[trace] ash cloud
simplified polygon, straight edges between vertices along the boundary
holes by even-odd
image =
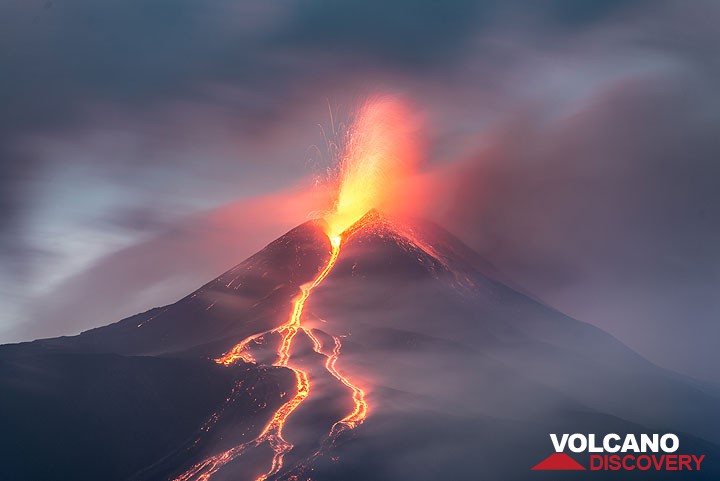
[[[261,2],[91,2],[80,0],[52,4],[12,1],[0,7],[0,59],[6,70],[0,95],[4,108],[0,118],[0,254],[7,269],[0,279],[5,328],[15,331],[4,340],[70,333],[128,315],[104,289],[102,280],[121,272],[127,255],[149,260],[164,252],[151,284],[165,285],[166,293],[144,301],[134,297],[146,274],[142,268],[117,277],[114,284],[133,308],[170,302],[260,247],[255,235],[227,226],[234,248],[221,253],[183,227],[189,215],[202,217],[239,197],[252,204],[253,198],[287,190],[299,177],[318,172],[307,165],[307,144],[320,143],[314,123],[327,120],[327,101],[342,108],[374,90],[402,91],[427,110],[434,136],[429,154],[430,192],[416,214],[432,217],[471,245],[527,290],[570,314],[607,330],[657,363],[698,376],[718,380],[711,340],[717,338],[718,238],[718,141],[713,133],[720,114],[720,101],[715,91],[720,70],[716,56],[718,8],[711,2],[581,2],[561,0],[494,2],[297,2],[280,7]],[[238,223],[253,222],[255,233],[279,233],[305,219],[282,218],[280,224],[247,212],[238,214]],[[95,307],[78,321],[51,317],[52,305],[83,306],[91,298]],[[181,283],[169,265],[186,266],[189,258],[197,269]],[[165,238],[190,247],[168,247]]]

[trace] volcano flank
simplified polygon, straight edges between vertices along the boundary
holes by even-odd
[[[288,232],[257,253],[179,301],[76,336],[0,346],[1,479],[18,480],[256,480],[411,480],[543,479],[550,474],[529,469],[552,453],[548,432],[652,432],[672,430],[682,436],[682,448],[718,459],[720,424],[713,414],[720,401],[719,389],[655,366],[603,331],[562,314],[516,289],[489,263],[440,226],[421,220],[395,219],[372,210],[337,238],[326,235],[322,221],[309,221]],[[707,463],[706,470],[692,474],[695,479],[719,479],[717,464]],[[644,474],[664,478],[672,473]],[[573,456],[586,465],[582,454]]]

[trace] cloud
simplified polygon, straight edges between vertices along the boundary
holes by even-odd
[[[711,160],[720,155],[720,145],[713,131],[720,112],[708,113],[704,108],[707,92],[688,91],[685,83],[655,78],[631,78],[611,84],[594,94],[581,110],[548,122],[531,114],[519,115],[487,135],[484,146],[443,178],[448,185],[438,188],[448,208],[437,215],[443,223],[490,259],[527,290],[569,314],[605,328],[654,361],[703,377],[716,377],[707,361],[707,353],[713,350],[708,340],[718,338],[720,326],[713,320],[720,307],[713,292],[719,287],[717,250],[720,234],[716,220],[720,196],[714,181],[720,174],[720,167]],[[671,361],[666,353],[675,352]]]
[[[55,335],[105,323],[137,310],[170,301],[233,264],[304,218],[300,202],[282,222],[252,216],[252,208],[284,210],[282,200],[264,205],[264,196],[289,189],[295,179],[321,171],[323,162],[308,167],[307,145],[318,142],[316,123],[327,120],[327,102],[336,115],[373,90],[401,91],[427,110],[431,133],[430,162],[418,190],[416,211],[450,228],[531,291],[570,314],[610,330],[655,361],[712,378],[707,357],[717,336],[717,269],[716,190],[718,142],[712,132],[719,118],[716,6],[710,2],[578,1],[336,2],[313,0],[278,6],[267,2],[111,1],[54,2],[51,7],[12,0],[0,8],[0,61],[7,71],[0,94],[0,258],[10,268],[0,281],[6,324],[24,322],[12,338]],[[239,198],[243,199],[238,217],[263,225],[247,233],[239,223],[212,221],[215,211]],[[689,347],[671,358],[667,354],[678,342]],[[45,298],[35,291],[39,284],[51,291]]]
[[[493,2],[466,0],[444,3],[427,0],[418,1],[404,0],[393,2],[370,2],[355,0],[336,2],[325,0],[316,0],[303,3],[285,29],[278,36],[278,41],[325,54],[330,54],[371,63],[381,62],[386,68],[401,69],[426,67],[447,63],[448,57],[455,57],[476,31],[483,14],[493,9]]]
[[[60,283],[31,308],[28,322],[24,322],[5,334],[8,341],[70,334],[115,321],[160,305],[172,303],[238,263],[291,228],[325,203],[321,194],[303,185],[250,200],[234,202],[190,217],[169,226],[143,241],[101,257],[90,266]]]

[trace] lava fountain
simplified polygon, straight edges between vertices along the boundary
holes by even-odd
[[[311,381],[309,373],[292,363],[292,345],[298,334],[306,335],[311,342],[315,352],[325,357],[325,370],[351,392],[354,407],[345,417],[337,421],[328,432],[326,441],[307,459],[306,464],[322,453],[323,446],[330,446],[341,433],[363,423],[369,412],[365,391],[346,375],[339,366],[342,346],[340,338],[333,336],[333,347],[326,349],[311,328],[303,326],[303,310],[314,289],[329,275],[338,260],[348,229],[356,223],[371,209],[386,207],[401,178],[410,172],[417,160],[419,149],[416,141],[417,123],[408,106],[396,97],[382,96],[366,102],[360,109],[345,136],[336,171],[336,195],[332,208],[325,212],[322,224],[328,239],[330,251],[327,261],[312,281],[300,287],[300,292],[293,300],[293,307],[289,318],[279,327],[250,336],[216,359],[217,364],[228,366],[238,362],[257,363],[251,352],[251,347],[271,333],[280,337],[274,365],[292,369],[296,379],[296,393],[275,411],[268,423],[254,439],[203,460],[175,479],[179,481],[208,480],[224,466],[252,448],[267,444],[274,453],[269,467],[256,481],[261,481],[282,474],[284,458],[293,448],[293,444],[284,438],[284,429],[287,421],[295,411],[311,394]]]
[[[327,227],[326,232],[329,237],[339,236],[373,208],[389,211],[397,207],[399,200],[398,191],[404,179],[412,173],[420,156],[420,144],[419,140],[420,120],[407,103],[394,96],[381,96],[365,103],[359,110],[351,127],[345,135],[337,164],[337,193],[333,208],[325,216]]]

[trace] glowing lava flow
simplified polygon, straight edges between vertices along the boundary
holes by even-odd
[[[292,312],[287,322],[275,329],[248,338],[239,343],[215,362],[228,366],[239,360],[247,362],[256,362],[247,349],[249,344],[270,333],[282,334],[275,365],[290,368],[295,374],[297,383],[295,396],[280,407],[273,415],[270,421],[255,439],[202,461],[177,478],[176,481],[188,481],[194,479],[206,481],[221,468],[250,448],[255,447],[267,442],[274,452],[271,464],[267,472],[258,477],[256,481],[263,481],[282,470],[284,457],[294,446],[283,438],[283,432],[287,419],[310,394],[310,381],[308,373],[298,368],[289,365],[291,346],[298,331],[302,331],[312,340],[314,351],[326,357],[325,367],[332,376],[351,390],[355,409],[344,418],[334,424],[329,433],[329,438],[334,440],[345,427],[352,429],[364,421],[368,410],[364,391],[338,372],[335,365],[340,354],[341,344],[339,338],[333,336],[334,347],[331,353],[325,353],[319,340],[311,330],[301,325],[304,307],[313,289],[325,279],[335,265],[339,255],[342,240],[341,236],[330,236],[331,254],[326,265],[311,283],[301,286],[301,293],[294,299]]]
[[[390,96],[381,96],[368,101],[359,111],[344,139],[344,147],[338,159],[338,172],[337,195],[332,209],[324,213],[325,232],[330,241],[331,249],[329,260],[312,282],[301,287],[301,292],[293,301],[293,308],[289,319],[279,327],[250,337],[240,342],[215,362],[227,366],[240,361],[256,363],[249,349],[264,336],[271,334],[280,335],[280,343],[274,365],[291,369],[296,376],[296,394],[273,413],[272,418],[255,439],[206,459],[179,476],[175,481],[207,480],[221,468],[249,449],[267,443],[274,452],[270,468],[256,480],[263,481],[283,470],[284,457],[294,447],[282,436],[288,419],[311,393],[310,374],[296,366],[290,365],[292,343],[300,330],[312,341],[314,351],[325,357],[325,370],[351,392],[354,406],[352,411],[331,427],[326,440],[317,451],[288,471],[304,467],[331,446],[342,432],[356,427],[366,419],[368,410],[364,391],[339,372],[336,365],[340,356],[342,345],[339,337],[333,336],[333,349],[324,349],[322,342],[312,330],[302,326],[303,309],[314,288],[321,284],[336,264],[344,235],[351,235],[351,230],[366,213],[372,209],[398,203],[400,180],[408,174],[419,159],[419,146],[417,132],[420,126],[417,118],[402,99]]]
[[[326,357],[326,361],[325,366],[327,371],[336,379],[352,391],[353,395],[354,407],[353,411],[344,418],[336,423],[331,430],[331,437],[339,433],[338,427],[346,426],[352,429],[364,421],[367,416],[368,406],[365,400],[365,395],[364,391],[355,385],[347,378],[338,372],[335,365],[339,357],[342,345],[339,337],[333,336],[334,347],[331,353],[327,354],[322,351],[322,345],[319,340],[311,330],[303,328],[305,333],[312,339],[314,351]]]

